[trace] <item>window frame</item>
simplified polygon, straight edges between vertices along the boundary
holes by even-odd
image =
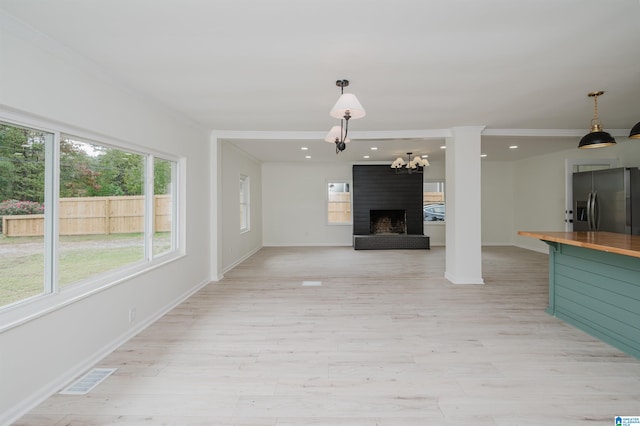
[[[446,183],[444,179],[424,179],[423,182],[423,205],[422,203],[423,209],[423,225],[429,225],[444,226],[446,223]],[[442,186],[443,199],[441,203],[435,202],[430,204],[443,204],[445,207],[444,220],[438,221],[439,220],[433,221],[428,221],[424,220],[424,208],[429,204],[425,204],[424,199],[425,188],[425,184],[441,184]]]
[[[112,138],[23,113],[0,108],[0,122],[10,126],[22,127],[53,134],[53,141],[45,146],[45,203],[48,207],[45,211],[44,243],[45,254],[43,264],[45,274],[43,290],[40,294],[17,301],[0,307],[0,333],[8,330],[119,284],[156,268],[185,256],[184,221],[183,183],[186,170],[186,159],[180,157]],[[149,253],[143,260],[116,268],[61,288],[58,283],[59,220],[60,151],[60,141],[65,135],[84,141],[145,156],[147,171],[144,184],[145,204],[153,203],[153,174],[149,175],[149,169],[153,170],[153,159],[158,158],[172,162],[172,179],[171,184],[172,196],[171,250],[154,256],[148,240],[151,236],[146,232],[149,226],[153,226],[153,207],[145,210],[145,253]]]
[[[250,176],[244,174],[240,174],[239,181],[239,197],[240,219],[240,225],[239,229],[241,234],[250,232],[251,228],[251,192],[250,188],[251,184],[250,180]]]
[[[325,181],[325,185],[324,189],[325,195],[325,212],[326,224],[329,226],[349,226],[353,224],[353,198],[352,185],[351,181],[343,179],[330,179]],[[330,212],[329,208],[331,203],[348,204],[349,212],[349,220],[345,222],[331,221],[329,216]],[[343,184],[348,187],[349,199],[348,201],[330,201],[330,184]]]

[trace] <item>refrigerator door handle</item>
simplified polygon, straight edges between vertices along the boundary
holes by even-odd
[[[593,193],[592,198],[592,216],[593,230],[597,232],[599,225],[599,217],[598,198],[597,191]]]
[[[589,231],[593,230],[592,229],[592,195],[591,191],[588,195],[587,200],[586,212],[587,220],[587,226]]]

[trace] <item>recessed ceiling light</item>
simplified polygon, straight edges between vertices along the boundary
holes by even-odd
[[[428,155],[425,154],[420,157],[424,158],[428,158]]]
[[[481,154],[480,157],[483,158],[487,157],[487,154]]]
[[[378,147],[372,147],[370,148],[373,152],[374,151],[378,150]]]
[[[440,149],[446,149],[446,146],[442,145],[444,146],[440,146]]]
[[[364,155],[363,158],[368,159],[371,157],[368,155]]]
[[[309,155],[305,156],[306,159],[310,159],[313,158]]]
[[[509,146],[509,149],[516,149],[519,147],[516,145],[513,145]]]
[[[304,147],[304,146],[300,148],[301,150],[305,151],[309,149],[308,147]]]

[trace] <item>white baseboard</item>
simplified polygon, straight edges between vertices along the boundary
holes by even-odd
[[[110,342],[75,366],[62,374],[52,381],[42,386],[37,392],[10,409],[0,414],[0,425],[8,425],[13,423],[18,420],[41,403],[77,378],[129,340],[152,324],[174,308],[186,300],[206,285],[211,281],[206,281],[198,284],[167,305],[158,310],[156,313],[139,322],[125,333],[116,339]]]
[[[259,251],[262,247],[263,246],[260,246],[251,251],[242,257],[223,269],[223,274],[228,272],[252,256]]]
[[[519,244],[513,244],[513,246],[524,249],[540,253],[546,254],[548,255],[549,254],[548,247],[541,248],[528,246]]]
[[[344,241],[339,243],[285,243],[279,244],[281,243],[271,244],[264,244],[264,247],[350,247],[354,244],[351,242],[345,243]]]

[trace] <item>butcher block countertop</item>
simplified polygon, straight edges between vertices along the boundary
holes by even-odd
[[[606,232],[551,232],[519,231],[518,234],[522,236],[536,238],[541,240],[575,246],[640,258],[640,236]]]

